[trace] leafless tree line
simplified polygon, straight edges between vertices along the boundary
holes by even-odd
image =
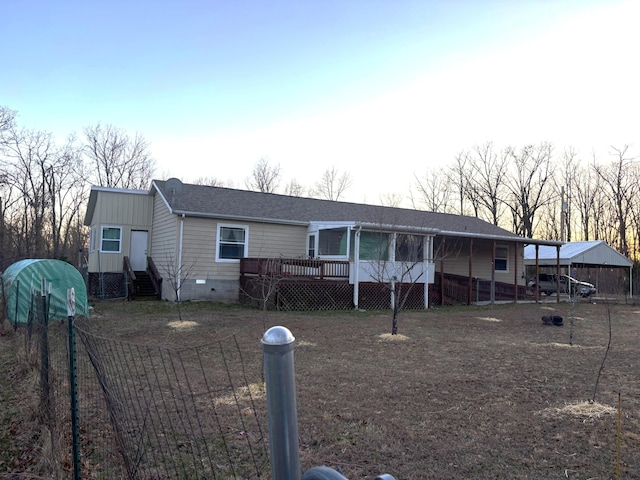
[[[601,158],[592,152],[588,158],[582,158],[572,147],[557,153],[550,143],[513,147],[497,148],[491,141],[460,152],[448,168],[428,171],[421,177],[416,176],[412,190],[411,199],[413,207],[432,211],[475,216],[523,236],[570,241],[604,240],[625,255],[635,259],[640,256],[640,166],[629,145],[610,147],[607,157]]]
[[[250,175],[245,178],[244,184],[247,189],[264,193],[279,193],[292,196],[307,196],[336,201],[343,199],[346,192],[354,183],[350,173],[341,171],[334,166],[326,169],[317,181],[308,187],[303,186],[296,178],[290,179],[281,190],[282,176],[280,165],[271,163],[267,158],[261,158],[254,166]],[[227,182],[214,178],[205,178],[201,177],[194,183],[205,185],[233,187],[233,182]]]
[[[149,153],[146,141],[140,136],[131,137],[121,130],[109,125],[98,125],[85,128],[81,140],[72,134],[63,144],[56,143],[50,132],[26,129],[18,125],[16,112],[0,105],[0,271],[16,260],[24,258],[58,258],[77,263],[80,251],[86,244],[87,231],[83,225],[90,185],[125,188],[146,188],[153,173],[154,163]]]
[[[406,200],[415,208],[431,211],[475,216],[525,237],[571,240],[605,240],[624,254],[636,259],[640,258],[640,166],[630,146],[612,147],[604,159],[592,154],[586,159],[570,147],[558,153],[550,143],[498,148],[491,141],[460,152],[448,167],[427,171],[422,177],[414,176],[408,196],[392,192],[381,195],[380,204],[400,207]],[[62,144],[56,142],[50,133],[18,127],[16,112],[0,105],[0,270],[20,258],[64,258],[76,264],[79,250],[87,245],[87,231],[83,224],[90,185],[130,189],[147,188],[156,168],[145,139],[139,134],[132,136],[114,126],[97,124],[84,129],[80,138],[72,135]],[[258,161],[245,181],[246,188],[263,192],[341,200],[353,183],[351,175],[331,166],[308,188],[293,178],[283,185],[280,166],[264,158]],[[201,177],[195,183],[222,186],[234,186],[214,178]]]

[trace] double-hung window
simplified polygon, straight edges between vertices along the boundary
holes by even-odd
[[[508,262],[509,248],[506,246],[495,246],[495,271],[508,272]]]
[[[235,261],[248,256],[248,226],[219,224],[217,234],[216,261]]]
[[[122,227],[103,226],[101,230],[101,236],[100,251],[108,253],[121,253],[122,235]]]

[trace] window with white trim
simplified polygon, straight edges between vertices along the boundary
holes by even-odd
[[[309,234],[308,237],[308,257],[311,258],[316,258],[316,235],[314,234]]]
[[[248,226],[219,224],[217,232],[216,257],[216,261],[237,261],[241,258],[246,258],[248,255]]]
[[[508,272],[508,266],[509,248],[506,246],[495,246],[495,271]]]
[[[101,236],[100,251],[107,253],[121,253],[122,237],[122,227],[107,226],[103,226],[101,230]]]
[[[318,256],[347,256],[347,251],[348,231],[347,227],[341,227],[337,228],[323,229],[319,230],[318,245]]]

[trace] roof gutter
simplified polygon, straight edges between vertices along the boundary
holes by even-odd
[[[310,222],[301,221],[256,217],[232,215],[226,214],[208,214],[200,212],[196,212],[179,210],[173,210],[172,208],[171,213],[184,216],[204,218],[211,218],[230,219],[238,221],[250,221],[264,223],[269,223],[302,226],[308,226]]]
[[[562,246],[565,242],[550,240],[534,239],[516,236],[509,236],[486,234],[482,234],[469,232],[439,231],[439,235],[466,238],[478,238],[492,240],[508,241],[526,244],[532,244],[554,246]]]

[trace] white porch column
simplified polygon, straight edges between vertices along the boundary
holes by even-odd
[[[395,304],[395,291],[396,269],[396,258],[395,258],[397,239],[397,233],[393,232],[391,239],[390,257],[391,263],[393,267],[392,273],[390,281],[390,308],[394,310]]]
[[[354,252],[354,269],[355,269],[353,277],[354,279],[354,289],[353,298],[354,308],[357,310],[359,307],[358,303],[359,297],[359,260],[360,240],[361,226],[355,231]]]

